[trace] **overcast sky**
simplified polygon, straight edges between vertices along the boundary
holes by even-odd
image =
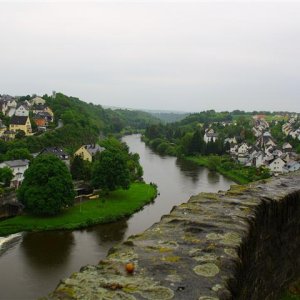
[[[208,109],[225,110],[241,109],[246,110],[286,110],[300,112],[300,2],[250,1],[172,1],[168,0],[112,1],[67,1],[63,3],[56,1],[0,1],[0,94],[22,95],[35,93],[39,94],[50,93],[54,90],[78,97],[85,101],[106,105],[136,108],[191,111],[199,111]]]

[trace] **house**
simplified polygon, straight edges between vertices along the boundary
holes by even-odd
[[[264,164],[264,152],[255,150],[250,153],[248,162],[245,164],[248,166],[255,166],[257,168]]]
[[[39,104],[41,105],[35,105],[32,109],[33,113],[36,114],[41,113],[39,114],[43,113],[48,115],[49,116],[49,120],[47,121],[52,122],[53,120],[54,114],[50,107],[46,106],[47,105],[43,105]]]
[[[32,132],[32,130],[30,120],[28,116],[18,116],[14,115],[11,120],[11,122],[9,126],[9,130],[17,132],[16,131],[20,130],[24,131],[26,136],[30,135]]]
[[[246,143],[242,143],[238,148],[238,154],[247,154],[248,152],[249,147],[248,146]]]
[[[255,127],[254,128],[253,126],[252,131],[255,137],[260,137],[262,135],[262,131],[259,129]]]
[[[13,130],[7,130],[3,132],[2,137],[5,141],[7,141],[14,140],[15,138],[16,132]]]
[[[29,165],[29,160],[25,159],[21,160],[17,160],[5,161],[0,164],[0,168],[7,167],[9,167],[12,171],[14,176],[12,180],[11,181],[11,186],[18,188],[24,179],[24,174],[27,169],[28,169]]]
[[[289,135],[289,134],[292,130],[292,126],[288,123],[285,123],[282,127],[282,131],[285,135]]]
[[[292,160],[291,160],[287,163],[286,164],[283,169],[283,172],[291,172],[296,171],[300,169],[300,162]]]
[[[94,145],[84,145],[79,148],[75,153],[74,155],[81,156],[84,160],[88,160],[88,161],[92,162],[93,156],[97,153],[99,153],[106,149],[102,147],[97,144],[92,144]]]
[[[205,143],[211,142],[215,142],[218,138],[218,134],[214,132],[214,130],[210,128],[211,129],[206,129],[204,136],[204,139]]]
[[[37,126],[47,126],[49,122],[51,122],[53,121],[53,117],[47,112],[40,112],[36,114],[33,117],[33,119]]]
[[[23,104],[18,105],[18,106],[15,111],[15,115],[18,116],[29,116],[29,108],[25,103]]]
[[[2,112],[4,116],[6,114],[8,107],[7,108],[7,103],[5,101],[1,101],[0,99],[0,112]]]
[[[273,139],[270,133],[268,132],[264,132],[266,133],[262,133],[264,134],[262,135],[257,139],[256,146],[262,149],[263,148],[265,148],[269,146],[276,146],[276,144]]]
[[[283,152],[287,153],[285,152],[291,152],[292,150],[292,145],[291,147],[290,143],[287,142],[283,144],[282,148]]]
[[[266,166],[270,169],[270,171],[273,173],[282,173],[283,171],[283,167],[285,166],[285,162],[280,158],[278,157],[268,163],[270,164]]]
[[[45,154],[49,154],[54,155],[64,162],[67,166],[68,167],[70,167],[70,160],[69,155],[64,152],[63,149],[62,149],[58,147],[46,147],[38,154],[40,155]]]
[[[274,157],[281,157],[283,153],[281,150],[277,149],[275,149],[272,153]]]
[[[237,144],[237,141],[235,137],[231,138],[227,138],[224,140],[224,144],[229,143],[231,145]]]
[[[2,136],[7,129],[8,128],[4,125],[2,120],[0,118],[0,138]]]
[[[16,108],[17,107],[17,103],[15,99],[15,98],[12,97],[8,99],[7,103],[7,107],[10,108]]]
[[[47,102],[42,98],[40,97],[36,97],[32,99],[31,98],[30,103],[32,105],[43,105]]]

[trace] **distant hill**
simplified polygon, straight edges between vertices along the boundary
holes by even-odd
[[[172,123],[180,121],[187,117],[190,114],[186,113],[175,113],[169,112],[171,113],[165,112],[150,112],[151,115],[159,119],[164,123]]]

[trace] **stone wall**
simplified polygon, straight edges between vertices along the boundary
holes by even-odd
[[[62,281],[48,299],[186,299],[213,300],[220,299],[277,299],[280,291],[289,281],[300,274],[300,172],[293,174],[245,186],[232,186],[228,192],[219,192],[218,194],[204,193],[194,196],[186,203],[174,208],[170,214],[163,216],[160,222],[155,224],[143,233],[132,237],[120,245],[111,249],[107,257],[96,266],[86,266],[69,278]],[[128,274],[125,269],[126,262],[134,262],[135,270],[133,274]]]

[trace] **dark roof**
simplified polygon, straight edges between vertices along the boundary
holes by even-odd
[[[84,146],[86,149],[92,156],[99,152],[101,152],[105,150],[106,149],[102,147],[97,144],[92,144],[90,145],[86,145]]]
[[[206,136],[209,137],[218,137],[218,133],[206,133]]]
[[[24,102],[21,103],[20,102],[17,106],[17,110],[20,106],[22,106],[26,109],[29,110],[29,106]]]
[[[36,110],[44,110],[47,106],[48,105],[39,104],[38,105],[34,105],[33,109]]]
[[[12,124],[19,125],[25,125],[28,118],[28,116],[18,116],[14,115],[12,118],[10,123]]]
[[[39,154],[39,155],[44,154],[52,154],[56,156],[62,160],[66,160],[69,159],[68,153],[67,155],[61,148],[57,147],[46,147],[48,148],[44,148]]]
[[[5,164],[10,167],[16,167],[27,166],[29,164],[29,160],[25,159],[21,159],[23,160],[16,160],[4,161],[3,164]]]
[[[52,119],[51,113],[50,115],[48,112],[39,112],[35,114],[33,118],[36,119],[43,119],[47,118],[48,119]]]

